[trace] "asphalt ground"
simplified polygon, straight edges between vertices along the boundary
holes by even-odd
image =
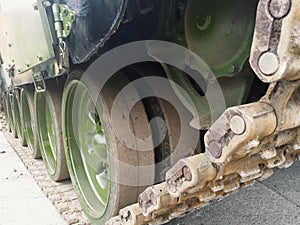
[[[262,182],[258,182],[252,186],[241,190],[235,194],[211,203],[210,205],[187,215],[183,218],[177,219],[167,224],[170,225],[259,225],[263,224],[268,225],[284,225],[289,224],[296,225],[300,225],[300,162],[296,162],[293,166],[287,169],[277,170],[271,178]],[[2,133],[0,131],[0,225],[65,225],[64,221],[41,191],[17,155],[7,142]]]
[[[253,186],[245,188],[234,194],[217,201],[213,202],[208,206],[187,215],[183,218],[172,221],[167,225],[300,225],[300,162],[295,162],[293,166],[287,169],[277,170],[273,176],[262,182],[256,182]]]

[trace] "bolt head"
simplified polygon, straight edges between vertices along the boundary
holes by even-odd
[[[258,64],[260,71],[264,74],[269,76],[272,75],[278,71],[280,64],[278,56],[273,53],[269,52],[265,52],[267,53],[264,53],[260,56]]]
[[[70,26],[71,25],[67,24],[65,25],[65,29],[69,31],[70,30]]]
[[[38,61],[42,62],[41,61],[43,60],[42,56],[37,56]]]
[[[197,16],[196,17],[196,26],[200,31],[204,31],[208,29],[210,26],[212,22],[212,17],[209,11],[210,10],[204,9],[200,9],[200,11],[199,11]]]
[[[246,124],[244,120],[241,116],[236,115],[234,116],[230,119],[230,127],[233,133],[237,135],[240,135],[244,133],[246,129]]]
[[[32,5],[34,10],[38,10],[37,2],[34,2]]]
[[[70,14],[69,17],[72,21],[73,20],[75,19],[75,15],[74,14]]]
[[[212,157],[216,158],[217,159],[221,158],[222,154],[222,145],[216,141],[211,141],[208,146],[208,151]]]
[[[68,11],[64,8],[62,11],[63,15],[66,15],[64,16],[68,15]]]

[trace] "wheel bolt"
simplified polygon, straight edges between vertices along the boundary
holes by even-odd
[[[201,9],[198,14],[196,18],[196,26],[200,31],[204,31],[208,29],[210,27],[212,20],[211,16],[208,10],[204,9]]]

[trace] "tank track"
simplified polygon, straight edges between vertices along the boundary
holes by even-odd
[[[270,153],[266,151],[262,154],[256,154],[237,161],[232,161],[225,170],[232,171],[224,175],[209,182],[204,186],[200,184],[201,180],[195,181],[196,186],[187,188],[187,184],[192,181],[192,175],[189,171],[190,167],[199,174],[204,180],[213,175],[208,171],[211,170],[206,154],[202,154],[182,160],[173,168],[167,173],[167,182],[152,186],[140,195],[139,199],[139,203],[132,205],[120,210],[120,214],[107,222],[106,225],[153,225],[166,223],[175,218],[181,217],[188,213],[205,206],[210,202],[224,197],[237,192],[240,189],[252,185],[257,181],[261,181],[271,176],[276,169],[289,168],[295,160],[300,160],[300,145],[298,150],[293,149],[286,146],[277,150],[275,154],[270,158],[264,158]],[[176,189],[176,183],[180,184]]]
[[[37,160],[33,159],[31,154],[27,147],[21,146],[20,142],[15,139],[5,128],[5,124],[4,115],[2,115],[3,133],[5,137],[9,143],[18,155],[42,191],[53,205],[61,216],[62,216],[68,225],[90,225],[91,223],[85,215],[78,201],[73,187],[71,181],[67,180],[62,182],[55,182],[51,180],[47,173],[46,169],[42,160]]]
[[[253,43],[250,58],[252,68],[261,80],[270,84],[266,95],[259,101],[251,104],[228,108],[222,115],[211,127],[205,136],[205,153],[180,160],[176,165],[167,172],[165,182],[148,188],[139,196],[138,203],[126,207],[120,210],[119,215],[109,220],[105,225],[147,225],[162,224],[205,205],[211,201],[234,193],[240,189],[253,184],[258,180],[263,180],[271,176],[276,169],[286,168],[292,165],[294,161],[300,160],[300,79],[299,56],[299,45],[295,44],[295,37],[299,36],[300,27],[298,23],[299,19],[300,0],[295,0],[292,5],[290,0],[281,1],[277,0],[260,0],[257,9],[257,16]]]
[[[187,213],[207,205],[211,201],[216,200],[237,192],[240,189],[254,184],[257,180],[261,181],[271,176],[276,169],[290,167],[298,158],[300,161],[300,147],[296,143],[286,145],[297,136],[298,130],[289,130],[291,131],[280,132],[274,140],[278,146],[275,153],[271,153],[268,147],[264,151],[239,160],[235,160],[226,163],[227,167],[223,173],[226,174],[219,178],[215,169],[215,165],[208,163],[211,161],[208,154],[199,154],[179,161],[167,174],[167,181],[157,185],[150,187],[143,192],[139,199],[139,203],[126,207],[120,211],[120,215],[111,219],[105,225],[137,225],[164,224],[175,218],[182,217]],[[56,209],[62,216],[68,225],[89,225],[91,224],[84,214],[78,201],[72,185],[70,181],[58,182],[52,181],[48,175],[42,160],[34,160],[27,148],[22,146],[9,132],[5,130],[5,124],[4,115],[2,115],[3,133],[7,140],[19,156],[35,180],[38,185]],[[206,181],[215,178],[213,181]],[[197,170],[197,174],[193,173]],[[193,177],[197,177],[196,181]],[[268,143],[264,141],[261,143]]]

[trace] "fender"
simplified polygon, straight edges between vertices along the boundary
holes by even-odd
[[[76,19],[70,35],[67,40],[69,48],[70,54],[71,59],[73,63],[78,64],[88,61],[91,56],[98,48],[102,47],[109,38],[116,30],[119,26],[124,16],[127,6],[128,0],[66,0],[65,2],[71,10],[75,11],[76,15]]]

